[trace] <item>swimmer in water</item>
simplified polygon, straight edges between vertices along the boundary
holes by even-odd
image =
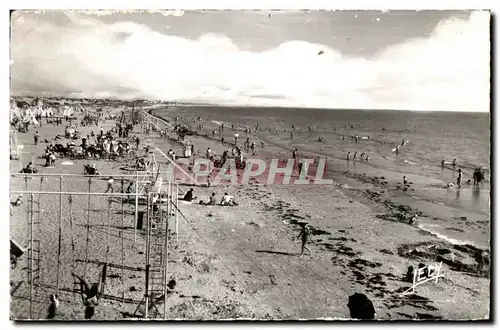
[[[457,183],[458,187],[461,187],[462,177],[462,171],[460,168],[458,171]]]

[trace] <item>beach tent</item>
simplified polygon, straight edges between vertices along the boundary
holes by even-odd
[[[67,117],[65,116],[70,117],[71,117],[74,112],[74,110],[68,106],[65,106],[63,110],[62,116]]]

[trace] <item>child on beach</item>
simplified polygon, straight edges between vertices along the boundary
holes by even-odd
[[[188,192],[187,191],[182,200],[190,202],[194,200],[195,199],[197,198],[193,196],[194,190],[192,187]]]
[[[110,190],[112,194],[114,191],[113,185],[114,181],[113,177],[111,176],[110,176],[107,182],[107,191],[106,189],[105,193],[108,193]]]
[[[47,319],[53,319],[56,317],[57,313],[57,309],[59,305],[59,301],[57,296],[53,294],[51,294],[50,297],[51,302],[49,306],[48,311]]]
[[[302,256],[304,252],[305,248],[306,249],[311,253],[313,252],[305,245],[308,243],[310,233],[308,228],[305,224],[301,224],[301,231],[300,233],[296,239],[302,238],[301,239],[302,244],[301,247],[301,251],[300,256]]]

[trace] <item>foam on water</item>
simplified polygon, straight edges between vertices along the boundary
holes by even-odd
[[[477,247],[475,243],[470,241],[464,241],[451,238],[445,235],[433,230],[432,230],[427,227],[439,227],[436,225],[431,226],[431,225],[420,224],[419,223],[418,228],[431,234],[451,244],[458,245],[470,245],[475,246]]]

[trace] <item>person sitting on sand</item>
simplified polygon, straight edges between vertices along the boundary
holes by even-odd
[[[309,242],[309,238],[310,234],[309,229],[306,224],[301,224],[301,230],[299,234],[296,239],[302,238],[301,239],[302,244],[301,247],[301,251],[300,256],[302,256],[304,252],[305,248],[306,249],[311,253],[313,252],[305,245]]]
[[[235,201],[233,196],[231,196],[226,192],[222,198],[220,204],[222,206],[236,206],[238,205]]]
[[[184,201],[191,202],[197,198],[193,196],[194,190],[193,188],[190,188],[186,193],[183,198]]]
[[[414,214],[411,218],[410,217],[409,224],[412,225],[418,220],[418,214]]]
[[[85,319],[91,319],[95,313],[95,309],[99,304],[99,302],[104,290],[104,286],[107,274],[107,264],[104,264],[102,272],[98,283],[94,283],[91,285],[81,277],[73,273],[71,274],[78,280],[77,284],[79,284],[80,288],[81,296],[84,306],[86,306],[85,311]]]
[[[23,204],[23,194],[20,194],[16,200],[12,203],[12,205],[17,206],[19,206]]]
[[[208,202],[203,202],[205,201],[200,200],[199,204],[202,205],[208,205],[212,206],[216,205],[216,200],[215,195],[217,194],[213,193],[212,193]]]

